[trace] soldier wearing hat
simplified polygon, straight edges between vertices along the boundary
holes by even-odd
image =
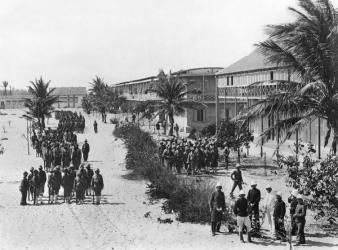
[[[33,191],[33,201],[34,205],[37,204],[37,199],[39,195],[40,183],[39,175],[39,171],[38,170],[34,170],[32,180],[31,178],[31,183]]]
[[[86,195],[91,195],[91,180],[94,174],[93,170],[91,169],[91,165],[89,164],[87,164],[85,172],[86,174],[85,173],[86,179]]]
[[[290,203],[290,213],[292,229],[291,232],[292,235],[296,235],[298,228],[297,230],[297,225],[295,221],[295,217],[294,216],[296,208],[298,203],[297,199],[298,191],[295,189],[293,189],[289,198],[288,199],[288,203]]]
[[[77,144],[75,144],[74,149],[72,155],[72,163],[76,170],[77,169],[78,169],[81,163],[82,155],[81,150],[79,149]]]
[[[28,200],[33,200],[33,196],[34,190],[32,182],[32,179],[34,175],[34,169],[32,166],[30,169],[30,173],[29,173],[27,178],[28,180],[29,185]]]
[[[82,147],[82,152],[84,161],[87,161],[88,160],[88,156],[90,149],[90,147],[87,141],[87,138],[84,142],[83,146]]]
[[[305,216],[306,218],[306,205],[304,204],[303,197],[301,194],[298,194],[297,197],[297,201],[298,203],[296,207],[294,216],[295,220],[295,222],[297,225],[297,241],[296,245],[306,244],[305,243],[305,236],[304,229],[306,221]]]
[[[271,236],[273,236],[275,231],[274,228],[273,218],[274,208],[276,200],[276,196],[272,194],[272,189],[270,185],[267,185],[266,188],[266,194],[264,198],[264,202],[262,208],[263,211],[268,220],[269,227]]]
[[[64,172],[64,176],[62,178],[62,184],[64,191],[64,198],[66,203],[70,204],[71,195],[73,184],[72,177],[69,170],[67,169],[65,169]]]
[[[96,199],[95,204],[98,205],[100,204],[101,197],[101,193],[104,187],[103,177],[102,176],[99,169],[96,169],[95,172],[94,176],[92,177],[91,184],[92,188],[94,191]]]
[[[222,215],[225,210],[225,196],[223,192],[221,191],[222,187],[221,183],[217,183],[216,187],[216,191],[213,192],[210,199],[209,204],[211,215],[211,225],[212,235],[215,236],[216,231],[219,232],[220,230]]]
[[[27,194],[29,187],[29,183],[27,178],[28,174],[28,173],[26,170],[23,174],[23,179],[21,181],[20,185],[19,190],[21,193],[21,200],[20,205],[27,205],[26,198],[27,200]]]
[[[273,213],[274,222],[276,234],[276,239],[279,240],[285,241],[286,239],[286,232],[284,222],[284,218],[286,211],[286,207],[284,201],[282,200],[282,196],[281,192],[277,192],[276,195],[276,200]]]
[[[46,173],[43,169],[41,165],[39,166],[39,170],[38,174],[40,186],[39,187],[39,199],[42,205],[42,202],[43,204],[42,200],[44,192],[44,189],[47,178]]]
[[[245,193],[242,189],[239,192],[239,197],[234,206],[234,212],[237,217],[237,224],[239,228],[239,232],[240,240],[243,244],[244,243],[243,232],[243,227],[246,226],[247,230],[247,237],[248,242],[252,242],[251,239],[251,225],[250,220],[248,216],[248,202],[246,198],[245,197]]]
[[[251,221],[255,227],[254,228],[255,230],[259,230],[260,229],[259,218],[259,203],[261,199],[261,193],[259,189],[257,189],[257,183],[255,182],[251,182],[251,188],[248,193],[247,198],[249,206],[249,216]]]
[[[236,170],[233,171],[231,175],[231,179],[233,180],[233,185],[230,194],[231,197],[233,197],[233,193],[236,187],[238,186],[239,189],[242,190],[242,186],[243,182],[242,173],[240,169],[241,166],[238,162],[236,165]]]

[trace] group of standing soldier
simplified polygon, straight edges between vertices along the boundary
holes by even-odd
[[[244,184],[239,164],[236,164],[236,170],[231,174],[231,178],[233,181],[233,186],[230,193],[230,197],[234,198],[233,193],[236,187],[239,186],[239,197],[236,201],[233,208],[233,212],[236,216],[238,229],[241,242],[244,242],[243,233],[243,228],[246,228],[248,239],[248,243],[252,241],[252,236],[259,235],[260,227],[260,210],[261,192],[257,187],[257,183],[253,182],[251,183],[251,187],[246,197],[242,185]],[[271,236],[277,240],[286,241],[287,238],[284,221],[286,212],[286,206],[284,201],[283,201],[281,192],[273,193],[271,185],[266,185],[266,194],[264,198],[264,202],[262,207],[263,217],[267,217]],[[293,190],[288,201],[290,204],[290,215],[291,219],[292,235],[297,235],[297,245],[301,244],[305,244],[304,227],[305,226],[306,208],[303,198],[296,190]],[[211,212],[211,228],[213,237],[220,229],[222,215],[226,208],[225,205],[225,197],[223,192],[221,191],[222,186],[219,182],[216,186],[216,191],[211,196],[209,204]]]
[[[176,139],[169,140],[162,140],[159,145],[158,152],[161,164],[165,167],[170,171],[175,170],[179,174],[181,174],[183,168],[186,171],[187,175],[194,175],[202,172],[203,171],[206,173],[210,173],[211,171],[216,172],[218,164],[218,160],[219,156],[217,147],[214,140],[201,139],[194,143],[185,139],[180,140]]]
[[[25,170],[20,187],[20,191],[22,194],[21,205],[26,205],[27,193],[28,199],[33,201],[33,204],[43,203],[42,198],[44,193],[45,183],[47,182],[48,192],[48,203],[57,203],[60,188],[63,187],[64,193],[64,201],[70,204],[72,195],[75,193],[76,203],[80,204],[84,203],[85,195],[93,195],[93,203],[100,204],[101,196],[101,192],[104,186],[103,179],[99,169],[93,171],[87,162],[90,149],[89,143],[85,140],[81,149],[78,146],[76,132],[83,132],[84,128],[84,119],[82,115],[69,111],[59,111],[56,115],[59,122],[58,127],[55,131],[49,128],[41,132],[33,132],[32,140],[32,144],[36,151],[38,156],[42,157],[44,161],[44,169],[49,173],[47,181],[47,176],[41,165],[37,171],[32,167],[29,174]],[[82,155],[84,162],[86,163],[82,163]]]

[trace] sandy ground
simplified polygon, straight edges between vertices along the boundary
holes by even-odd
[[[112,135],[113,125],[98,123],[99,134],[94,134],[92,127],[93,117],[87,117],[87,126],[84,134],[78,135],[78,140],[83,141],[86,137],[91,146],[89,160],[94,168],[100,168],[104,178],[105,186],[103,193],[103,204],[99,206],[92,205],[88,197],[86,205],[65,204],[60,199],[60,205],[47,205],[47,189],[45,195],[45,204],[37,206],[19,206],[20,196],[18,188],[23,171],[27,170],[32,166],[36,167],[42,163],[42,159],[35,157],[34,151],[27,155],[27,143],[23,136],[26,132],[26,120],[17,118],[23,113],[17,110],[4,110],[9,115],[0,117],[1,138],[9,138],[2,141],[6,151],[0,158],[0,249],[113,249],[275,249],[287,249],[287,245],[278,242],[255,240],[255,244],[239,244],[238,235],[223,233],[211,238],[209,225],[197,225],[175,221],[171,224],[158,224],[157,217],[164,219],[175,215],[166,215],[160,210],[161,203],[150,204],[145,193],[146,189],[145,181],[128,180],[122,177],[127,173],[124,166],[124,159],[126,150],[121,140],[116,140]],[[338,248],[338,239],[331,238],[307,237],[309,244],[295,249],[331,249]],[[220,176],[222,182],[229,183],[229,176]],[[3,126],[6,126],[7,133],[3,133]],[[275,182],[275,178],[263,182]],[[143,215],[150,211],[149,218]],[[7,122],[11,120],[11,127]]]

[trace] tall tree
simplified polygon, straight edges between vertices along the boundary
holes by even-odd
[[[335,152],[338,139],[338,29],[338,12],[329,0],[320,0],[316,1],[306,0],[298,0],[299,9],[289,8],[296,18],[293,22],[277,25],[269,25],[267,28],[268,39],[262,42],[257,45],[259,49],[266,57],[269,62],[282,66],[287,67],[291,73],[298,76],[301,81],[295,82],[288,81],[282,82],[283,87],[267,96],[267,98],[260,101],[251,107],[244,118],[252,120],[277,114],[280,119],[275,125],[268,129],[263,134],[264,138],[273,130],[278,130],[285,139],[290,138],[291,135],[317,118],[326,119],[328,131],[325,140],[325,146],[327,145],[331,132],[333,133],[333,140],[332,147]]]
[[[45,117],[50,115],[54,109],[53,104],[57,103],[57,97],[52,95],[54,88],[49,88],[50,81],[45,83],[41,76],[40,79],[35,79],[35,81],[30,81],[31,86],[28,87],[28,91],[33,97],[25,100],[24,106],[28,108],[27,114],[32,117],[37,118],[41,129],[45,128]]]
[[[174,120],[174,116],[183,114],[185,111],[185,109],[193,109],[197,110],[206,108],[206,106],[201,102],[190,100],[186,98],[188,94],[192,94],[196,93],[196,90],[186,90],[186,87],[180,79],[179,76],[175,76],[170,73],[167,76],[161,69],[158,76],[158,83],[154,84],[153,88],[146,90],[146,93],[155,93],[160,100],[149,100],[144,103],[145,107],[153,108],[156,111],[155,116],[163,115],[169,119],[170,127],[169,135],[173,135]]]
[[[4,94],[6,95],[7,94],[7,90],[8,82],[7,81],[3,81],[2,83],[4,87]]]

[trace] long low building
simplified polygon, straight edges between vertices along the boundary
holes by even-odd
[[[54,106],[58,108],[80,108],[82,99],[84,97],[87,95],[86,87],[56,87],[52,94],[58,97],[57,102]],[[32,98],[32,95],[28,94],[22,95],[9,95],[11,94],[4,95],[0,95],[0,109],[20,109],[24,108],[24,103],[26,99]]]
[[[190,132],[193,128],[200,130],[208,125],[216,122],[216,85],[215,74],[223,68],[219,67],[207,67],[203,68],[197,68],[182,70],[171,74],[178,76],[186,86],[188,91],[189,90],[197,89],[201,93],[197,95],[188,95],[186,99],[198,100],[207,105],[207,109],[203,110],[195,110],[187,109],[184,114],[175,118],[175,123],[177,123],[181,129],[181,131]],[[118,83],[112,86],[116,93],[120,95],[125,96],[128,101],[133,104],[147,100],[155,100],[159,97],[152,93],[146,93],[146,90],[152,87],[153,85],[158,83],[158,80],[156,76],[151,76],[145,78],[129,81]],[[159,118],[163,120],[163,117]]]

